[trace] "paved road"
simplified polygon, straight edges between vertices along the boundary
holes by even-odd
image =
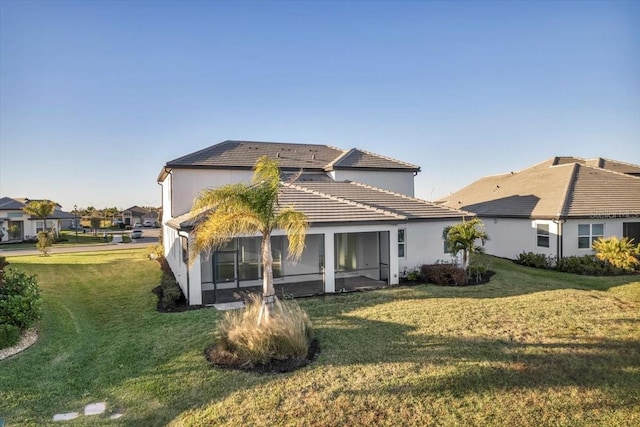
[[[140,248],[145,248],[158,242],[159,229],[143,229],[143,237],[131,243],[121,243],[115,244],[111,243],[84,245],[77,245],[53,246],[49,254],[101,251]],[[40,255],[39,251],[35,249],[24,249],[8,250],[0,248],[0,255],[8,257],[13,256]],[[121,232],[113,232],[118,234]]]

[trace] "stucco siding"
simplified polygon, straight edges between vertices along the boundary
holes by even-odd
[[[490,238],[485,244],[485,249],[486,253],[497,256],[511,259],[515,259],[520,253],[525,252],[541,253],[552,256],[557,256],[558,224],[550,220],[534,220],[525,218],[521,219],[513,218],[492,218],[482,217],[481,219],[485,225],[485,230]],[[549,230],[548,247],[538,246],[537,225],[542,224],[547,225]]]
[[[563,229],[563,238],[564,256],[577,255],[579,256],[593,253],[592,248],[579,248],[578,242],[579,234],[579,224],[604,224],[604,237],[610,237],[615,236],[621,238],[623,237],[623,223],[636,222],[640,222],[640,216],[628,216],[621,218],[608,218],[598,217],[575,220],[567,220]]]
[[[342,181],[346,180],[353,181],[379,188],[414,197],[414,176],[413,172],[380,171],[365,171],[343,170],[339,170],[329,173],[335,181]]]
[[[171,194],[172,198],[171,215],[174,217],[187,213],[191,208],[194,200],[203,189],[214,188],[229,184],[246,183],[251,181],[253,175],[253,171],[237,170],[225,170],[213,169],[193,170],[173,169],[171,173],[172,178],[171,185]]]
[[[450,261],[451,255],[445,252],[445,248],[443,236],[443,231],[445,227],[458,223],[458,221],[431,221],[429,222],[414,222],[403,224],[398,224],[398,228],[406,228],[406,233],[405,237],[406,243],[406,256],[403,258],[399,258],[399,272],[405,269],[411,269],[423,264],[431,264],[440,261]],[[396,247],[397,245],[397,232],[396,234]]]

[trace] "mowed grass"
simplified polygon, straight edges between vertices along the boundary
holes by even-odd
[[[106,400],[108,410],[106,416],[80,417],[67,425],[187,426],[228,425],[350,426],[355,425],[508,425],[529,426],[552,425],[640,425],[640,276],[594,278],[526,268],[501,259],[489,258],[496,274],[488,285],[460,288],[425,285],[298,300],[313,321],[323,350],[316,362],[301,370],[280,376],[221,371],[208,366],[202,355],[220,313],[210,309],[170,314],[155,313],[155,296],[150,292],[159,280],[158,264],[144,259],[144,249],[98,253],[10,258],[11,265],[38,274],[46,303],[40,342],[20,356],[0,362],[0,417],[12,425],[48,425],[54,413],[81,411],[85,404]],[[108,420],[109,413],[123,412],[121,419]]]

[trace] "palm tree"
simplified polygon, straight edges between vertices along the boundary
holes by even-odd
[[[47,232],[46,221],[47,217],[51,215],[54,212],[56,204],[55,202],[48,200],[39,200],[37,201],[30,201],[27,205],[23,207],[23,211],[29,215],[39,218],[43,219],[43,231]]]
[[[475,217],[468,221],[464,219],[461,223],[446,227],[443,232],[443,236],[447,242],[449,248],[454,255],[463,250],[462,268],[467,269],[469,262],[470,254],[476,252],[482,252],[482,247],[475,245],[476,240],[480,239],[483,245],[489,238],[488,234],[483,229],[484,225],[479,218]]]
[[[274,313],[275,293],[273,282],[273,262],[271,248],[271,232],[277,228],[284,229],[289,241],[289,257],[295,260],[299,259],[305,247],[305,239],[308,223],[305,214],[290,207],[279,207],[278,202],[278,194],[280,187],[280,171],[276,160],[263,156],[255,164],[252,185],[240,184],[232,184],[217,188],[202,191],[195,201],[190,214],[197,219],[190,247],[190,264],[203,251],[209,252],[220,248],[236,236],[260,234],[262,238],[261,243],[261,254],[263,270],[263,305],[260,317],[267,320]]]

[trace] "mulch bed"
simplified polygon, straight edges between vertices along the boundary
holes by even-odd
[[[214,366],[221,369],[235,370],[265,374],[266,373],[283,373],[292,372],[308,365],[315,360],[320,352],[320,346],[317,339],[310,340],[307,356],[302,358],[272,359],[269,363],[250,366],[243,365],[234,354],[228,352],[220,349],[214,344],[207,347],[204,352],[206,360]]]

